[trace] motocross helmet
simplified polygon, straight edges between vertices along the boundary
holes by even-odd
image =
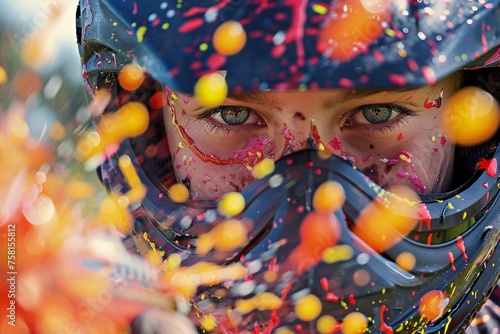
[[[245,276],[200,287],[189,296],[195,320],[214,315],[216,324],[207,331],[231,333],[269,333],[278,329],[292,333],[344,332],[361,317],[366,322],[365,333],[452,333],[464,330],[489,296],[500,275],[498,206],[499,176],[496,166],[500,153],[497,149],[497,136],[475,147],[457,147],[456,187],[450,192],[420,196],[417,205],[383,189],[342,157],[323,153],[313,135],[307,149],[290,154],[275,162],[274,171],[252,183],[241,191],[246,206],[232,217],[249,227],[247,237],[234,249],[212,248],[202,252],[196,250],[200,238],[217,230],[228,218],[217,209],[221,200],[188,200],[178,204],[169,198],[169,188],[177,183],[164,124],[163,109],[171,107],[170,97],[159,103],[155,94],[192,93],[198,80],[207,73],[223,71],[229,92],[332,88],[387,89],[429,85],[458,70],[463,70],[466,83],[480,86],[498,98],[500,92],[498,70],[500,59],[500,1],[366,1],[333,1],[115,0],[80,0],[77,30],[87,91],[93,96],[96,91],[106,89],[115,97],[102,114],[111,113],[127,101],[139,101],[149,108],[149,127],[143,134],[123,141],[117,152],[107,156],[100,169],[101,178],[110,191],[127,191],[130,186],[118,165],[119,156],[129,156],[148,194],[129,208],[134,220],[129,235],[122,240],[132,252],[161,251],[165,259],[174,254],[178,254],[183,268],[209,262],[225,267],[238,263],[246,268]],[[327,221],[335,221],[335,242],[324,247],[307,262],[299,266],[301,242],[300,230],[314,210],[313,195],[327,180],[340,184],[346,196],[342,205],[322,216]],[[357,224],[368,207],[393,203],[405,206],[409,202],[418,208],[410,214],[418,223],[395,243],[381,250],[374,249]],[[234,54],[222,54],[212,44],[217,28],[226,22],[238,22],[247,34],[244,46]],[[121,89],[117,78],[121,68],[132,62],[141,65],[147,75],[142,86],[132,91]],[[424,316],[422,300],[441,300],[435,317]],[[402,254],[413,254],[415,266],[401,266],[396,259]],[[324,36],[346,26],[348,34],[336,41]],[[355,15],[355,21],[346,21],[341,18]],[[397,216],[404,221],[407,217],[402,213]]]

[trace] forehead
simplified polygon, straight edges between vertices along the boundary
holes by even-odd
[[[257,91],[248,91],[239,93],[229,94],[227,98],[242,101],[265,104],[272,102],[273,98],[285,98],[300,97],[305,98],[324,97],[332,104],[340,104],[352,100],[370,97],[378,97],[383,96],[396,98],[410,95],[424,98],[432,94],[437,93],[442,89],[453,91],[460,87],[462,81],[460,72],[456,72],[433,85],[429,85],[417,87],[412,87],[393,89],[348,89],[330,88],[318,90],[297,90],[279,91],[275,90]]]

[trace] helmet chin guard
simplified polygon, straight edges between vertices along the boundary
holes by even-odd
[[[381,253],[376,252],[356,230],[358,218],[371,202],[387,203],[394,195],[382,189],[346,162],[334,156],[325,157],[323,152],[306,150],[285,157],[276,163],[275,171],[270,175],[253,183],[242,192],[246,202],[245,210],[235,218],[245,223],[248,228],[247,242],[230,251],[212,250],[201,255],[196,249],[197,237],[209,231],[226,219],[217,213],[215,201],[190,201],[182,205],[173,203],[153,185],[145,174],[139,175],[149,190],[147,199],[134,210],[135,226],[132,238],[143,253],[153,249],[165,251],[164,257],[177,252],[184,267],[207,261],[221,265],[239,262],[248,269],[245,278],[208,287],[200,287],[193,298],[194,309],[201,314],[217,314],[231,312],[230,321],[221,320],[218,325],[224,332],[267,332],[284,325],[298,333],[313,333],[317,330],[315,321],[302,321],[295,311],[296,302],[304,295],[314,294],[321,303],[319,318],[324,315],[333,316],[339,323],[354,311],[366,316],[370,332],[433,333],[455,333],[465,329],[489,294],[499,277],[499,257],[494,255],[500,235],[498,220],[499,212],[495,205],[498,199],[498,178],[482,170],[465,186],[445,198],[418,204],[415,229]],[[329,214],[338,226],[336,240],[327,246],[320,243],[333,241],[326,238],[317,241],[317,247],[305,257],[296,257],[297,251],[301,246],[302,225],[306,216],[313,211],[312,198],[317,188],[326,181],[335,181],[342,185],[346,199],[341,209]],[[279,308],[246,310],[241,304],[265,292],[280,298]],[[435,293],[434,298],[441,298],[437,319],[422,316],[422,301],[429,297],[428,292]],[[415,267],[405,269],[396,264],[399,255],[410,253],[415,257]],[[105,180],[112,189],[119,189],[125,184],[117,172],[114,177],[106,176]],[[132,154],[132,146],[122,145],[123,154]],[[124,242],[132,249],[136,247],[129,239]],[[274,279],[269,279],[269,271],[275,271]],[[226,295],[219,298],[221,287]]]

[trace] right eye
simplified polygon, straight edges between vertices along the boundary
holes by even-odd
[[[212,126],[219,128],[223,128],[228,131],[233,130],[237,130],[233,127],[242,126],[262,125],[264,122],[262,118],[252,109],[244,106],[218,106],[218,107],[208,110],[197,118],[210,122]]]

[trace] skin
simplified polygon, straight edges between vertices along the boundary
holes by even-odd
[[[460,81],[459,75],[453,75],[433,85],[414,89],[379,91],[363,91],[332,89],[314,91],[254,92],[229,96],[220,108],[207,108],[198,103],[194,97],[180,94],[168,96],[171,107],[164,111],[166,131],[178,182],[188,184],[192,198],[201,199],[214,199],[233,191],[240,191],[253,181],[249,170],[264,157],[276,160],[288,154],[307,148],[308,138],[314,137],[319,147],[345,159],[386,189],[396,185],[407,186],[422,194],[447,191],[451,184],[454,153],[454,145],[447,140],[438,122],[438,118],[449,96],[458,89]],[[225,117],[221,117],[221,111],[228,113]],[[376,110],[383,111],[377,115],[373,115]],[[228,120],[238,124],[227,124]]]

